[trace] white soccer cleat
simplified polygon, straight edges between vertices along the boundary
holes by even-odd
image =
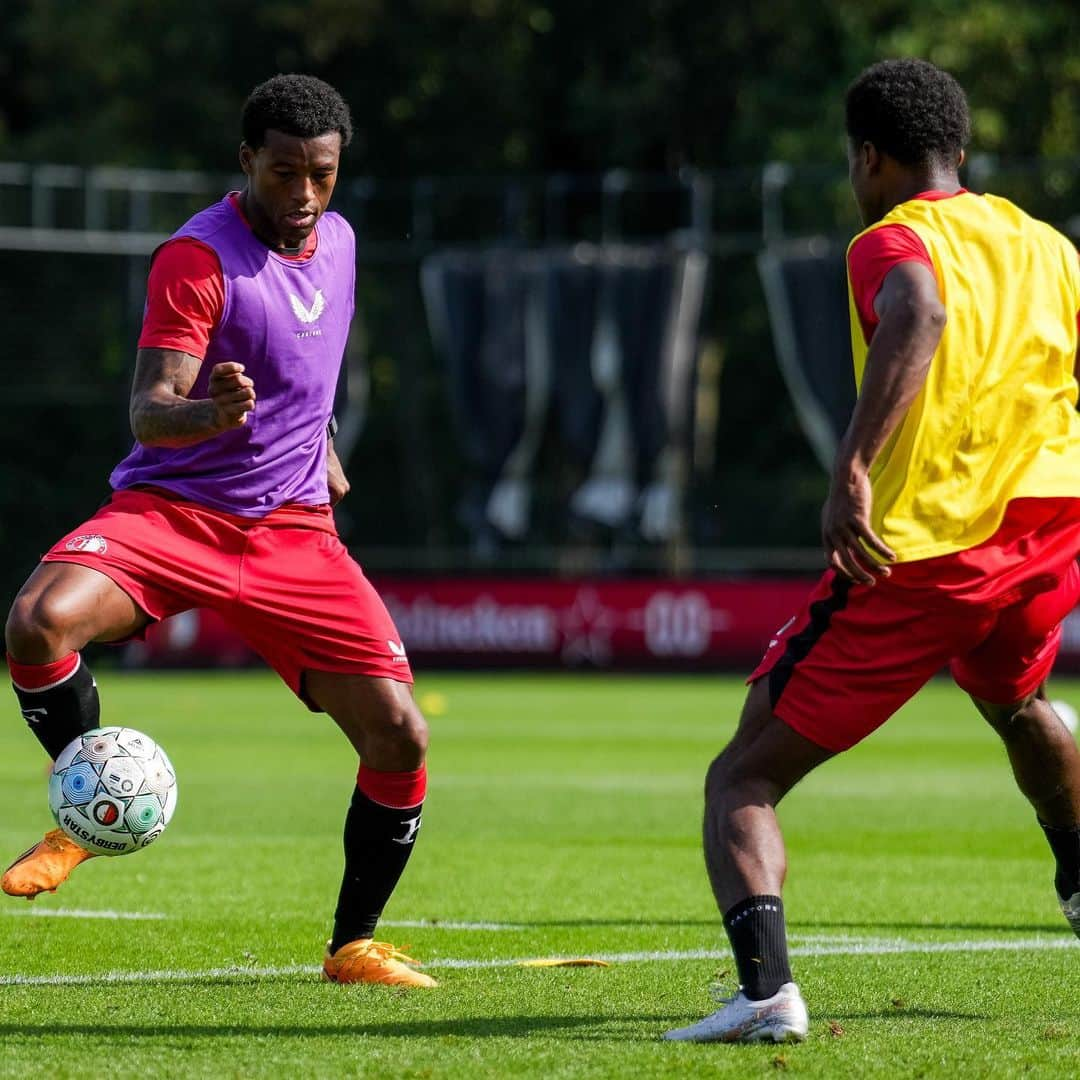
[[[1077,892],[1067,899],[1058,898],[1063,914],[1076,935],[1080,938],[1080,892]]]
[[[772,997],[756,1001],[747,998],[741,989],[731,998],[726,999],[722,1008],[695,1024],[667,1032],[663,1038],[674,1041],[707,1042],[795,1042],[804,1040],[808,1031],[808,1011],[795,982],[786,982]]]

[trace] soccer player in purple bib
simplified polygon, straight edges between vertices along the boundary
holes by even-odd
[[[331,714],[362,762],[344,827],[345,871],[323,970],[328,981],[436,986],[391,945],[373,939],[376,923],[413,850],[425,794],[427,727],[412,698],[412,675],[399,636],[385,607],[337,536],[330,507],[349,490],[330,433],[335,390],[354,307],[355,240],[346,220],[327,210],[352,127],[347,105],[331,86],[308,75],[279,75],[256,87],[243,108],[240,158],[247,186],[196,215],[154,254],[130,404],[135,446],[111,474],[112,498],[99,512],[48,551],[12,605],[6,628],[7,661],[21,709],[35,735],[53,759],[76,735],[99,725],[98,689],[80,651],[88,642],[117,642],[141,634],[150,623],[191,608],[213,608],[257,649],[310,709]],[[29,898],[57,888],[90,853],[56,829],[7,868],[1,884],[7,894]]]

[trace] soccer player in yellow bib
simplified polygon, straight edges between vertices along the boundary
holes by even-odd
[[[866,69],[847,91],[846,112],[850,181],[865,227],[847,251],[857,402],[837,454],[821,527],[828,568],[804,606],[776,636],[754,673],[737,732],[707,771],[704,846],[709,876],[735,956],[741,987],[721,1009],[697,1023],[668,1033],[668,1039],[691,1041],[799,1040],[807,1034],[808,1013],[789,965],[781,891],[787,858],[774,807],[804,775],[880,726],[933,675],[946,666],[1004,742],[1017,784],[1032,805],[1056,861],[1055,889],[1066,919],[1080,936],[1080,752],[1042,689],[1059,648],[1062,620],[1080,601],[1080,417],[1077,413],[1077,315],[1080,310],[1080,261],[1070,241],[1003,198],[966,192],[958,177],[971,124],[965,95],[952,76],[921,60],[890,60]]]

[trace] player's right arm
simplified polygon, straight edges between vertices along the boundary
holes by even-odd
[[[245,374],[243,365],[233,362],[218,363],[211,370],[207,398],[194,400],[187,398],[203,363],[199,358],[179,351],[153,348],[140,348],[137,354],[130,406],[130,422],[135,439],[145,446],[180,447],[194,444],[236,427],[242,426],[255,405],[254,382]]]
[[[138,349],[130,405],[130,423],[136,440],[146,446],[181,447],[197,443],[244,424],[255,403],[254,385],[240,363],[217,363],[211,370],[207,397],[191,401],[188,397],[207,354],[209,344],[226,304],[224,282],[218,255],[205,243],[185,236],[165,243],[154,256],[148,280],[146,309]]]
[[[873,504],[869,469],[902,420],[926,380],[946,319],[930,255],[919,236],[905,226],[890,225],[863,234],[849,249],[849,274],[856,311],[869,347],[861,387],[847,431],[838,446],[828,497],[822,511],[822,538],[828,563],[836,572],[856,582],[873,585],[876,574],[888,575],[888,565],[896,554],[878,536],[871,523]]]
[[[895,553],[879,538],[871,523],[872,512],[871,467],[909,409],[925,383],[947,319],[934,272],[921,262],[903,261],[889,271],[873,303],[879,323],[870,342],[863,379],[848,428],[838,446],[829,494],[822,512],[822,538],[831,568],[853,581],[874,585],[876,572],[888,574],[887,566],[880,566],[867,555],[868,550],[885,564],[895,559]]]

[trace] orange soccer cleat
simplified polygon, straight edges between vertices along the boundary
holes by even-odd
[[[97,853],[85,850],[69,838],[60,828],[47,832],[43,839],[16,859],[8,868],[0,882],[3,891],[9,895],[25,897],[31,900],[43,891],[53,892],[65,881],[74,868]]]
[[[323,965],[322,977],[324,981],[340,983],[367,983],[397,986],[430,988],[438,985],[435,979],[408,966],[418,962],[398,951],[392,944],[369,939],[359,939],[343,946],[332,955],[329,951],[329,942]]]

